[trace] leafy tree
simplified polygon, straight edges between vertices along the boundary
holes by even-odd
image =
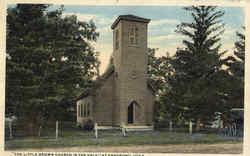
[[[156,92],[155,111],[155,122],[160,122],[158,123],[166,122],[166,120],[172,120],[178,113],[171,108],[174,108],[168,105],[172,104],[168,96],[169,94],[169,90],[171,89],[169,83],[171,79],[171,77],[173,73],[173,69],[170,63],[171,61],[171,57],[170,57],[168,52],[167,51],[166,56],[156,57],[155,54],[156,53],[158,49],[154,49],[149,48],[148,51],[148,73],[149,77],[148,81],[153,87]],[[163,124],[166,125],[166,123]]]
[[[226,62],[220,57],[227,52],[220,52],[221,45],[219,42],[224,31],[224,24],[222,24],[220,18],[224,15],[224,11],[220,10],[213,6],[192,6],[190,7],[184,7],[184,10],[191,14],[193,21],[189,23],[183,22],[177,26],[176,32],[188,37],[183,42],[185,48],[178,48],[173,60],[172,64],[175,71],[172,81],[172,94],[175,100],[174,104],[178,104],[182,112],[185,116],[185,118],[196,122],[196,130],[199,131],[200,127],[200,122],[207,122],[213,118],[216,111],[220,111],[230,107],[226,108],[227,92],[230,92],[229,85],[224,83],[230,81],[226,71],[222,69],[222,65]]]
[[[6,82],[6,115],[10,114],[15,115],[19,118],[26,118],[32,123],[40,124],[50,119],[55,119],[60,120],[72,105],[74,100],[83,89],[92,85],[92,78],[96,75],[97,59],[95,51],[90,42],[95,42],[99,35],[96,31],[96,26],[92,21],[86,22],[78,21],[76,16],[72,16],[62,17],[63,6],[53,11],[48,11],[49,5],[18,4],[13,8],[8,8],[7,23],[7,44],[6,51],[7,55]]]
[[[168,52],[167,51],[166,56],[156,57],[155,54],[158,49],[154,48],[149,48],[148,51],[148,69],[149,81],[153,86],[155,89],[156,90],[160,92],[167,89],[169,86],[167,85],[169,80],[169,78],[173,71],[170,63],[171,59]]]

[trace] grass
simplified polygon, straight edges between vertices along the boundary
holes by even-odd
[[[56,132],[51,132],[50,136],[34,137],[20,137],[5,141],[5,150],[19,150],[33,148],[59,148],[68,147],[91,146],[123,146],[146,145],[153,145],[176,144],[205,144],[228,143],[242,143],[242,138],[238,138],[218,136],[216,133],[207,133],[209,134],[201,133],[195,133],[192,135],[187,134],[189,133],[181,132],[155,131],[151,132],[128,132],[126,137],[123,137],[121,131],[116,130],[108,131],[99,131],[98,139],[94,138],[94,133],[92,132],[83,131],[78,129],[71,129],[63,131],[63,136],[59,137],[56,141],[54,134]]]

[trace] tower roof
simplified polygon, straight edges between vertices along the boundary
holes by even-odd
[[[118,17],[111,26],[111,29],[114,29],[119,22],[121,20],[136,21],[136,22],[149,23],[150,21],[150,19],[148,19],[140,17],[133,15],[127,14],[129,15],[122,15],[118,16]]]

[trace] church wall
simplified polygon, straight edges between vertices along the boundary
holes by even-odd
[[[114,89],[114,74],[113,74],[106,80],[104,82],[103,86],[98,90],[96,95],[94,99],[93,111],[94,121],[98,123],[98,125],[103,125],[112,126],[113,124],[113,111],[114,97],[113,99],[114,92],[113,87]]]
[[[146,115],[147,124],[151,125],[153,124],[154,108],[154,103],[155,101],[154,96],[152,90],[151,91],[148,87],[147,93],[148,91],[147,95],[146,100],[148,103],[147,102],[146,114],[147,116]]]
[[[148,107],[152,106],[152,100],[149,100],[152,95],[153,94],[149,95],[148,89],[146,84],[147,84],[147,45],[147,24],[143,23],[133,22],[129,21],[121,21],[123,27],[122,30],[122,50],[119,75],[121,77],[119,86],[120,88],[121,119],[125,123],[127,123],[127,109],[130,103],[134,100],[139,104],[141,109],[141,113],[135,113],[135,120],[134,124],[141,125],[145,125],[148,121],[147,117]],[[131,46],[129,43],[128,32],[128,27],[132,24],[136,24],[139,29],[139,44],[136,46]],[[135,74],[135,76],[132,75]]]
[[[121,48],[123,40],[122,39],[122,21],[119,23],[118,23],[114,31],[113,32],[113,50],[114,62],[115,70],[114,85],[114,95],[113,93],[114,99],[114,107],[113,120],[113,124],[118,126],[119,124],[120,126],[120,81],[121,75],[120,71],[121,63]],[[118,36],[119,44],[119,48],[116,48],[115,42],[116,40],[116,34],[114,33],[118,30],[119,32],[119,38]]]
[[[114,87],[112,88],[114,88],[113,92],[114,91],[113,96],[114,100],[113,98],[114,103],[113,108],[113,125],[115,126],[119,126],[120,124],[120,87],[119,82],[120,82],[118,73],[116,73],[115,77],[114,75],[114,79],[113,83]]]
[[[131,103],[133,103],[130,108],[130,112],[133,112],[133,118],[130,113],[129,123],[133,120],[132,125],[151,125],[153,117],[153,105],[154,97],[152,91],[148,88],[147,83],[147,63],[148,59],[147,52],[147,23],[137,22],[124,20],[120,20],[120,21],[114,29],[113,32],[113,53],[114,59],[113,59],[115,70],[113,74],[109,76],[107,80],[104,81],[102,86],[96,91],[96,95],[88,99],[93,102],[91,103],[93,108],[92,113],[93,120],[99,124],[97,125],[108,126],[118,126],[122,124],[128,124],[128,108]],[[129,33],[131,26],[137,26],[135,36]],[[135,44],[131,44],[129,38],[135,38]],[[79,121],[81,120],[79,117]]]

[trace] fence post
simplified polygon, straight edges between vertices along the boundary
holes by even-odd
[[[10,137],[11,140],[13,138],[12,127],[12,122],[10,120],[9,125]]]
[[[56,122],[56,141],[58,138],[58,119]]]
[[[99,124],[95,123],[94,127],[95,135],[96,140],[98,137],[98,125]]]
[[[221,118],[219,121],[219,128],[224,128],[223,121]]]
[[[120,124],[122,125],[122,132],[124,138],[126,135],[126,131],[125,124],[124,123]]]
[[[192,121],[190,119],[189,126],[189,134],[192,135]]]
[[[40,124],[39,129],[38,136],[41,137],[41,132],[42,126]]]
[[[172,119],[169,123],[169,130],[171,133],[173,129],[172,124],[173,124],[172,121]]]
[[[60,128],[60,135],[62,138],[63,134],[63,121],[61,121]]]

